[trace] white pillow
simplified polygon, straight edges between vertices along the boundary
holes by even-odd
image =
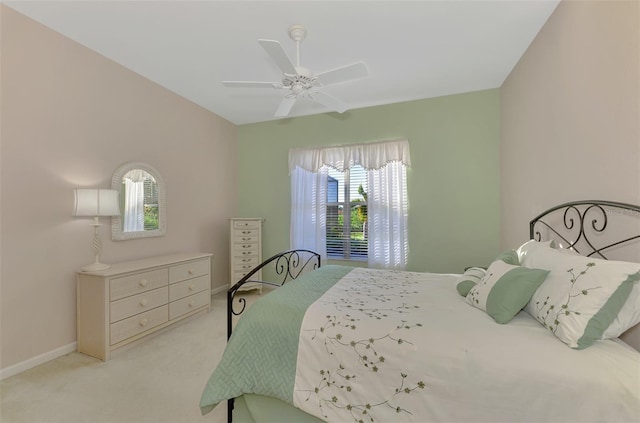
[[[524,309],[572,348],[586,348],[598,339],[602,339],[609,327],[618,318],[626,318],[618,315],[634,286],[640,278],[640,263],[610,261],[570,254],[550,248],[535,248],[526,254],[522,264],[527,267],[551,270],[549,274]],[[611,333],[627,329],[635,324],[629,321],[624,322],[620,321]]]
[[[526,261],[527,255],[536,250],[541,249],[546,249],[550,248],[563,253],[574,255],[580,255],[576,251],[569,249],[565,249],[558,245],[555,241],[551,240],[542,242],[538,241],[532,239],[526,242],[519,247],[516,251],[520,265],[524,265]]]
[[[555,246],[554,241],[550,241],[540,242],[532,239],[522,244],[517,250],[516,248],[516,253],[518,257],[519,262],[521,265],[526,261],[526,257],[532,252],[538,249],[543,248],[554,248]]]

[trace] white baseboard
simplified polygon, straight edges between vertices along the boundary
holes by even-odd
[[[219,293],[227,291],[230,288],[226,285],[222,285],[211,289],[211,296],[215,295]]]
[[[0,369],[0,381],[10,377],[25,371],[72,352],[76,351],[78,343],[74,342],[69,344],[45,353],[9,367]]]
[[[0,370],[0,381],[10,377],[57,358],[77,350],[77,343],[75,342],[69,344],[14,365]],[[222,292],[224,292],[229,288],[225,285],[210,289],[212,296]]]

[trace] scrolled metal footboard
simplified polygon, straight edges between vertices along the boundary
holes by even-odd
[[[230,337],[232,332],[232,324],[233,316],[242,314],[246,308],[246,298],[239,298],[237,303],[240,307],[234,310],[234,299],[239,290],[244,284],[251,283],[258,283],[271,286],[278,287],[291,280],[294,280],[306,271],[318,269],[321,265],[321,255],[311,250],[300,249],[295,250],[289,250],[275,255],[261,263],[227,291],[227,341]],[[257,280],[252,279],[256,273],[271,266],[272,268],[276,282]],[[234,398],[227,400],[227,422],[231,423],[233,418]]]
[[[315,270],[321,266],[321,259],[320,254],[310,250],[300,249],[290,250],[275,255],[264,261],[256,267],[227,291],[227,340],[231,336],[232,330],[232,318],[243,313],[246,307],[246,299],[240,298],[234,304],[234,299],[240,288],[247,283],[257,283],[270,286],[278,287],[291,280],[295,279],[303,273],[310,270]],[[257,272],[268,268],[272,270],[274,281],[270,281],[256,280],[252,279]],[[234,309],[234,305],[239,306]]]

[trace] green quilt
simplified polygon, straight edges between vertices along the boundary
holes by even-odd
[[[307,308],[343,277],[353,269],[353,267],[329,265],[303,275],[266,295],[248,308],[242,315],[235,328],[220,362],[208,381],[200,400],[200,406],[202,414],[208,413],[220,402],[249,393],[274,397],[293,405],[293,392],[295,377],[300,327]]]

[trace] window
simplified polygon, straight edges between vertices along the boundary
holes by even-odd
[[[408,254],[406,169],[410,164],[408,140],[393,141],[311,149],[293,149],[289,151],[289,170],[291,178],[291,204],[290,249],[302,248],[317,251],[323,259],[336,258],[355,260],[367,260],[369,267],[378,267],[402,269],[406,267]]]
[[[367,221],[367,174],[363,166],[355,165],[341,173],[333,169],[328,168],[326,227],[326,249],[328,258],[345,259],[356,259],[363,260],[367,259],[368,246]]]

